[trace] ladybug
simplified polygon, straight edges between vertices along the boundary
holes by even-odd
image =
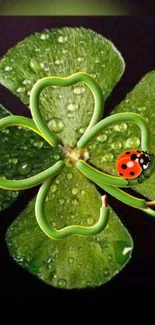
[[[142,151],[141,151],[133,149],[126,151],[121,154],[117,157],[116,164],[116,170],[119,175],[126,179],[133,179],[139,177],[141,174],[143,172],[148,168],[151,160],[150,157],[150,155],[148,155]]]

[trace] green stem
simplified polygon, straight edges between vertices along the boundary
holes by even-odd
[[[109,207],[105,206],[105,200],[103,200],[103,205],[100,209],[100,216],[98,221],[94,226],[88,227],[73,225],[65,227],[59,230],[55,230],[48,222],[46,219],[44,210],[45,202],[47,196],[50,188],[53,181],[53,179],[48,179],[41,186],[37,195],[35,207],[35,212],[37,221],[40,227],[45,234],[49,237],[53,239],[62,239],[68,236],[73,235],[91,236],[100,233],[106,226],[108,222],[109,216]]]

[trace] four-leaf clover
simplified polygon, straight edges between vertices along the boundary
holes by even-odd
[[[73,162],[77,153],[74,147],[86,129],[93,113],[93,98],[89,90],[82,83],[68,88],[49,87],[43,91],[40,97],[40,108],[43,119],[50,129],[54,132],[61,143],[58,148],[50,148],[40,137],[22,128],[10,128],[1,134],[2,142],[2,163],[1,176],[16,179],[33,175],[51,166],[53,162],[65,157],[66,165],[62,172],[53,181],[45,205],[45,216],[54,228],[60,229],[71,224],[79,224],[83,226],[91,226],[97,222],[101,203],[100,195],[93,183],[89,181],[78,171]],[[13,222],[7,233],[7,243],[11,254],[18,263],[47,283],[60,287],[69,288],[78,288],[101,285],[107,281],[123,267],[130,258],[132,249],[132,239],[111,208],[110,209],[110,218],[105,230],[98,235],[91,237],[71,236],[60,241],[54,241],[50,239],[41,231],[36,222],[34,209],[35,197],[20,216]],[[92,75],[100,86],[106,99],[123,72],[124,62],[117,50],[109,41],[89,30],[74,28],[63,28],[65,29],[47,31],[30,36],[6,54],[0,64],[0,81],[29,105],[29,95],[32,87],[38,79],[52,75],[64,77],[79,71],[84,71]],[[88,147],[88,161],[99,169],[115,174],[114,163],[116,158],[123,148],[140,147],[139,129],[129,123],[122,122],[110,127],[92,141]],[[136,93],[141,92],[141,88],[146,86],[145,80],[133,92],[119,110],[136,112],[137,108],[144,117],[147,110],[143,109],[148,103],[148,99],[142,106]],[[3,208],[14,199],[11,192],[1,191]],[[145,185],[141,184],[135,186],[139,192],[144,190]],[[153,174],[144,184],[151,182],[155,174]],[[151,80],[155,77],[150,74],[145,78]],[[2,107],[2,117],[7,114]],[[72,153],[72,163],[67,158]],[[6,155],[9,163],[5,169]],[[32,146],[37,152],[32,152]],[[149,89],[147,95],[150,99]],[[14,148],[10,143],[14,143]],[[12,194],[17,197],[17,193]],[[17,137],[19,144],[18,148]]]

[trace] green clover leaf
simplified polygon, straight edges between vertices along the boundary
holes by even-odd
[[[90,286],[96,286],[106,282],[120,270],[130,258],[132,249],[132,239],[111,209],[109,222],[105,230],[99,235],[87,238],[72,236],[57,242],[48,239],[41,231],[36,223],[34,210],[35,198],[20,216],[13,223],[7,233],[7,242],[11,254],[18,263],[46,282],[55,286],[70,288],[78,288]],[[25,103],[29,102],[28,95],[35,81],[47,75],[67,76],[78,71],[84,71],[92,74],[100,86],[106,98],[122,74],[124,65],[121,57],[111,43],[95,33],[82,29],[66,28],[61,30],[47,31],[31,36],[11,50],[3,59],[0,64],[0,76],[1,82],[20,97]],[[66,164],[65,168],[54,180],[49,193],[45,208],[46,217],[50,223],[58,229],[70,224],[92,225],[98,220],[99,210],[101,204],[100,197],[94,185],[89,181],[71,164]],[[90,91],[81,83],[77,86],[66,88],[53,88],[43,91],[40,98],[42,115],[45,121],[51,129],[55,128],[55,132],[61,143],[59,151],[64,147],[61,154],[65,156],[65,149],[68,154],[69,148],[73,149],[88,125],[93,112],[93,100]],[[90,163],[95,153],[99,152],[98,145],[100,145],[100,157],[96,156],[100,161],[103,148],[111,131],[107,130],[105,134],[106,139],[100,136],[90,146]],[[108,150],[105,154],[109,167],[114,158]],[[122,131],[126,126],[114,125],[117,136],[119,127]],[[111,141],[109,148],[115,149]],[[52,147],[49,151],[52,157]],[[132,141],[136,141],[134,134]],[[93,161],[94,166],[99,164]],[[52,122],[53,118],[58,123]],[[43,165],[40,170],[44,170]],[[42,151],[40,147],[40,156]],[[14,178],[18,178],[17,174]],[[121,137],[119,133],[121,143]]]

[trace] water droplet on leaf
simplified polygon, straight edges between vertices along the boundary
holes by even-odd
[[[104,270],[104,274],[105,278],[109,278],[110,276],[110,269],[109,268],[105,268]]]
[[[112,162],[114,158],[113,154],[111,153],[107,153],[109,154],[105,154],[102,158],[102,160],[101,158],[102,162]]]
[[[93,225],[94,221],[94,219],[90,217],[88,218],[87,219],[87,223],[89,226]]]
[[[7,66],[3,69],[8,72],[11,71],[12,71],[12,67],[11,66]]]
[[[117,241],[116,240],[115,245],[116,258],[119,264],[122,265],[127,261],[132,250],[132,248],[127,242],[123,241]]]
[[[59,154],[55,154],[54,157],[55,160],[59,160],[60,159],[60,155]]]
[[[50,120],[48,124],[48,126],[52,131],[57,133],[61,132],[64,126],[62,120],[58,118],[54,118]]]
[[[63,205],[65,201],[62,197],[60,200],[59,198],[59,204],[62,205]]]
[[[60,37],[59,35],[58,42],[59,43],[61,43],[62,44],[67,42],[67,37],[62,35]]]
[[[51,188],[51,192],[53,193],[56,192],[57,188],[56,184],[53,184]]]
[[[76,103],[71,103],[67,105],[67,110],[70,111],[77,111],[79,109],[79,105]]]
[[[45,33],[47,34],[42,34],[40,37],[41,40],[45,40],[49,39],[49,34]]]
[[[74,258],[70,257],[68,259],[69,264],[73,264],[74,262]]]
[[[128,127],[127,123],[123,122],[118,124],[117,123],[114,127],[114,130],[118,132],[122,132],[126,131]]]
[[[126,148],[137,148],[140,144],[140,139],[137,137],[131,137],[129,138],[125,141],[124,146]]]
[[[116,143],[112,143],[111,146],[112,149],[118,150],[122,148],[122,143],[120,142],[114,142]]]
[[[72,199],[72,203],[74,206],[78,205],[78,201],[79,200],[75,199],[73,201]]]
[[[97,139],[99,142],[105,142],[107,139],[107,135],[106,134],[102,134],[98,136]]]
[[[64,278],[60,278],[57,283],[58,287],[62,287],[60,288],[66,287],[67,282],[66,281]]]
[[[25,163],[21,166],[20,166],[18,170],[21,175],[26,175],[30,173],[32,169],[32,167],[30,163]]]
[[[85,88],[83,87],[77,87],[73,89],[73,93],[77,95],[83,94],[85,92]]]
[[[77,187],[73,187],[72,190],[72,194],[75,195],[78,193],[78,188]]]
[[[67,176],[68,179],[72,179],[73,177],[72,173],[68,173]]]

